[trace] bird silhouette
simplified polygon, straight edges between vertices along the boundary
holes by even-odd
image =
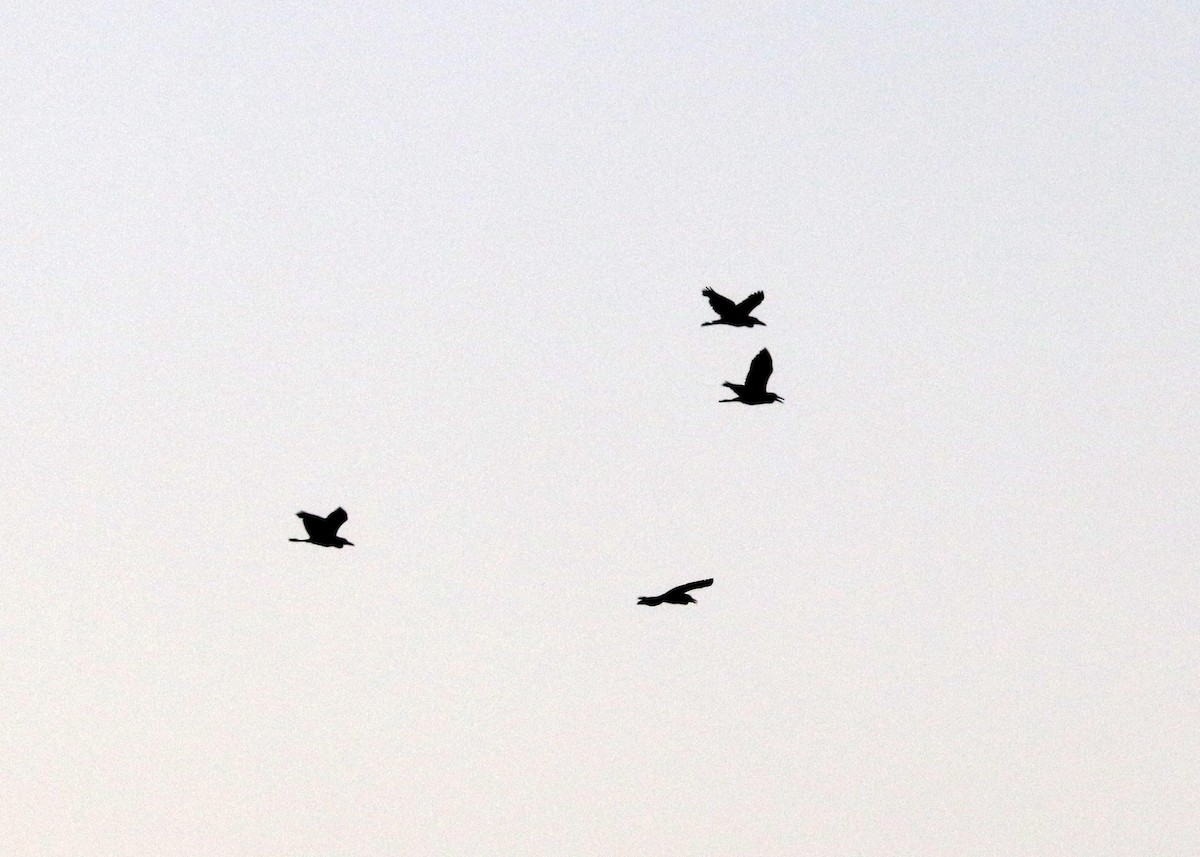
[[[304,539],[290,538],[290,542],[306,542],[321,546],[335,547],[339,549],[345,545],[353,546],[353,543],[337,535],[338,529],[348,520],[348,516],[344,509],[338,507],[325,518],[302,511],[297,513],[297,517],[301,518],[310,538]]]
[[[648,606],[657,606],[663,603],[686,605],[696,602],[694,598],[687,594],[690,590],[707,587],[713,585],[713,578],[689,583],[675,587],[660,595],[647,597],[639,597],[637,604]]]
[[[735,394],[735,398],[720,400],[722,402],[732,402],[736,401],[751,405],[765,404],[783,400],[782,396],[766,391],[767,382],[773,371],[773,362],[768,350],[764,348],[752,360],[744,384],[734,384],[730,382],[724,382],[724,386],[730,388]]]
[[[717,320],[705,322],[702,326],[721,324],[743,327],[752,327],[757,324],[765,327],[765,323],[749,315],[764,299],[764,293],[760,291],[753,293],[741,302],[736,304],[731,300],[719,294],[710,288],[706,288],[702,293],[707,298],[713,310],[721,317]]]

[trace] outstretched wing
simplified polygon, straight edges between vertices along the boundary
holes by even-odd
[[[710,288],[705,288],[702,293],[707,298],[712,308],[719,316],[724,317],[730,314],[737,312],[737,305],[731,300],[717,293]]]
[[[329,529],[328,531],[331,536],[336,534],[338,529],[348,520],[348,516],[343,508],[339,507],[326,517],[325,522]]]
[[[768,381],[773,371],[773,362],[768,350],[763,348],[752,360],[745,381],[745,388],[754,391],[765,392]]]
[[[743,315],[747,315],[763,302],[765,296],[762,291],[758,291],[749,296],[736,306],[737,312]]]
[[[659,597],[663,599],[667,599],[673,596],[681,595],[691,590],[711,586],[713,583],[713,579],[707,579],[684,584],[676,587],[668,591]]]
[[[297,513],[297,517],[301,518],[304,527],[310,538],[319,537],[323,531],[326,523],[325,519],[320,516],[301,511]]]

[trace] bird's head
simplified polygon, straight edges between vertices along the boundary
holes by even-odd
[[[767,395],[771,397],[769,402],[782,402],[784,401],[783,397],[779,396],[778,394],[772,393],[767,393]]]

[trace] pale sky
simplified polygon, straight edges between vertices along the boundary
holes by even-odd
[[[0,592],[0,822],[7,854],[74,857],[473,855],[849,857],[1194,857],[1200,837],[1200,289],[1199,14],[1192,3],[810,3],[526,3],[503,4],[127,4],[11,5],[0,11],[3,425],[9,526]],[[763,346],[774,354],[777,406],[718,404]],[[762,328],[706,327],[705,286],[738,299],[763,289]],[[296,511],[324,513],[347,509],[343,551],[287,542],[304,534]],[[709,576],[695,606],[636,607],[636,597]]]

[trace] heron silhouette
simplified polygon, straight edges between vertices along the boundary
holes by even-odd
[[[764,293],[760,291],[753,293],[741,302],[735,304],[732,300],[721,295],[710,288],[706,288],[702,293],[707,298],[713,310],[721,317],[717,320],[705,322],[702,326],[721,324],[742,327],[765,326],[764,322],[749,315],[764,299]]]
[[[675,587],[660,595],[647,597],[639,597],[637,604],[648,606],[657,606],[663,603],[686,605],[696,602],[694,598],[687,594],[690,590],[707,587],[713,585],[713,578],[689,583]]]
[[[337,535],[338,529],[348,520],[348,516],[343,508],[338,507],[325,518],[302,511],[296,514],[301,519],[310,538],[304,539],[290,538],[290,542],[306,542],[321,546],[335,547],[339,549],[346,545],[353,546],[353,543]]]
[[[727,381],[723,384],[734,392],[735,398],[720,400],[722,402],[740,402],[750,405],[756,405],[784,401],[782,397],[766,390],[767,382],[773,371],[773,362],[768,350],[764,348],[752,360],[744,384],[735,384]]]

